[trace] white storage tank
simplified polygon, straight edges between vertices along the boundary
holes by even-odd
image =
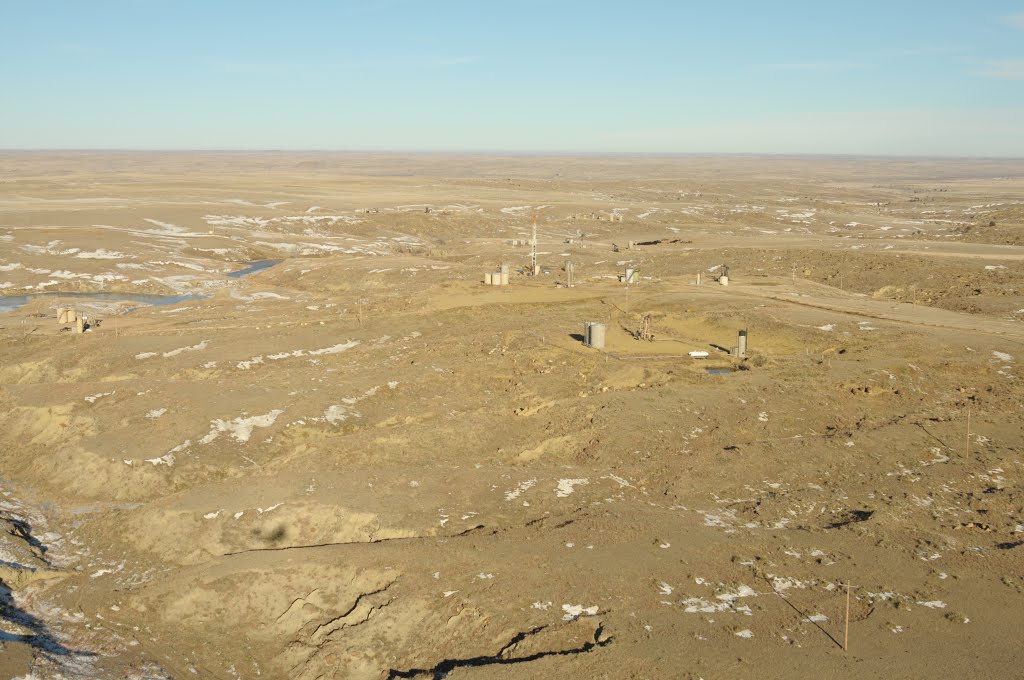
[[[596,349],[604,349],[606,337],[607,324],[598,322],[585,322],[584,342],[586,346]]]

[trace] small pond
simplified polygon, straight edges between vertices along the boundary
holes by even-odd
[[[0,313],[13,311],[23,306],[32,300],[42,298],[59,298],[73,300],[119,302],[123,301],[134,302],[144,305],[153,306],[171,305],[186,301],[206,298],[205,296],[195,295],[165,295],[138,293],[96,292],[98,293],[78,292],[46,292],[17,296],[0,296]]]
[[[245,264],[249,265],[243,269],[226,274],[229,278],[242,278],[249,275],[269,268],[282,262],[282,260],[264,260],[249,262]]]

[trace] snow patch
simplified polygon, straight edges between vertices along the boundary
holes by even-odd
[[[320,356],[340,353],[359,345],[361,343],[355,339],[350,341],[332,346],[314,350],[307,350],[301,349],[264,356],[262,355],[254,357],[248,360],[238,362],[236,365],[237,369],[247,370],[256,365],[265,363],[264,359],[271,360],[281,360],[289,358],[294,358],[306,356]]]
[[[521,482],[516,488],[506,493],[505,496],[506,501],[511,501],[516,499],[524,492],[536,485],[537,479],[535,478]]]
[[[351,415],[351,411],[346,406],[336,405],[331,405],[325,412],[323,418],[332,425],[345,421]]]
[[[572,621],[584,616],[596,616],[599,610],[598,606],[585,607],[581,605],[562,604],[562,609],[565,613],[562,618],[565,621]]]
[[[127,258],[126,254],[115,251],[111,251],[101,248],[93,251],[81,251],[73,255],[77,258],[84,259],[101,259],[106,260]]]
[[[557,484],[556,493],[556,497],[562,498],[567,497],[575,492],[575,486],[579,486],[588,484],[589,480],[585,478],[579,478],[577,479],[560,479]]]
[[[205,340],[195,345],[186,347],[182,347],[162,353],[162,357],[169,358],[186,352],[199,351],[208,348],[209,341]],[[161,353],[157,352],[143,352],[134,356],[138,360],[142,360],[160,355]]]
[[[208,444],[217,439],[222,433],[226,433],[240,443],[246,443],[250,438],[255,427],[263,428],[270,427],[284,411],[280,409],[274,409],[267,414],[247,417],[240,416],[230,420],[223,420],[219,419],[211,421],[211,431],[199,441],[203,444]]]

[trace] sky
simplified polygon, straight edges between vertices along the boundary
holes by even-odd
[[[617,0],[0,0],[0,149],[261,149],[426,151],[748,153],[1024,157],[1024,0],[751,1]]]

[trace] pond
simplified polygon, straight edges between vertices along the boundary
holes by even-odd
[[[282,262],[282,260],[264,260],[248,262],[246,268],[226,274],[229,278],[242,278],[249,275],[269,268]]]
[[[42,298],[56,298],[87,301],[119,301],[135,302],[143,305],[154,306],[171,305],[190,300],[202,299],[207,296],[193,295],[165,295],[138,293],[99,292],[95,293],[81,292],[45,292],[19,296],[0,296],[0,313],[11,312],[23,306],[32,300]]]

